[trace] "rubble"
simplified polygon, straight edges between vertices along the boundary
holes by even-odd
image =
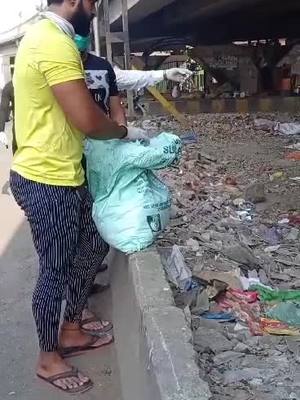
[[[226,115],[205,115],[189,116],[188,126],[192,125],[200,140],[190,142],[185,146],[181,163],[176,169],[170,169],[159,173],[160,178],[169,185],[173,195],[172,222],[166,232],[159,238],[157,245],[160,252],[169,256],[174,245],[177,245],[192,276],[191,291],[182,294],[178,288],[174,290],[176,304],[184,309],[188,308],[200,376],[209,382],[213,400],[237,399],[242,400],[271,400],[300,399],[300,390],[295,371],[299,370],[300,354],[300,330],[265,319],[261,326],[257,319],[262,310],[257,307],[257,302],[230,300],[235,306],[236,322],[227,322],[225,309],[219,310],[217,300],[222,293],[244,288],[238,285],[256,282],[275,288],[286,290],[300,289],[300,217],[300,185],[289,177],[300,176],[300,164],[291,160],[284,160],[287,146],[292,149],[298,138],[286,135],[278,136],[274,130],[276,123],[298,122],[300,117],[277,114],[252,116],[232,114]],[[184,128],[168,117],[161,117],[149,122],[155,123],[159,130],[182,132]],[[263,122],[254,124],[254,120],[262,118],[272,123]],[[227,297],[222,304],[228,305]],[[267,335],[257,337],[252,334]],[[239,292],[232,292],[237,297]]]
[[[246,200],[253,203],[254,204],[256,204],[266,201],[265,188],[264,184],[257,182],[253,184],[246,188],[245,197]]]

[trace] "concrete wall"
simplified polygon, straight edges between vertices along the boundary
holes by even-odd
[[[195,361],[195,354],[191,343],[192,339],[191,331],[186,321],[182,310],[176,308],[170,288],[164,274],[162,265],[157,252],[154,248],[128,257],[119,252],[111,254],[111,265],[112,277],[111,281],[114,330],[116,341],[116,348],[120,374],[123,400],[207,400],[211,397],[207,383],[200,378],[199,371]]]
[[[275,96],[273,97],[259,98],[255,97],[251,97],[244,99],[218,99],[212,100],[208,99],[180,100],[175,101],[174,104],[179,111],[183,113],[193,114],[204,113],[245,113],[268,112],[285,112],[293,114],[300,114],[300,96],[296,97],[285,97]],[[145,108],[147,112],[152,115],[162,115],[167,113],[158,102],[155,101],[145,102]]]

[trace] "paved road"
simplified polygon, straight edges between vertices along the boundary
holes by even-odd
[[[37,351],[37,344],[31,312],[31,295],[37,270],[37,259],[32,245],[29,228],[21,212],[10,195],[2,193],[2,189],[8,179],[8,173],[11,160],[10,152],[1,147],[0,152],[0,382],[0,400],[51,400],[55,399],[59,400],[70,399],[70,396],[56,391],[40,382],[35,377],[34,370]],[[116,361],[115,348],[111,346],[91,354],[76,358],[72,362],[88,374],[94,380],[95,388],[86,394],[77,398],[89,400],[121,400],[119,374]],[[106,317],[110,317],[110,292],[93,300],[94,309],[101,309],[102,315]]]

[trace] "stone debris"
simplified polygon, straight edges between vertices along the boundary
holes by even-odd
[[[250,202],[254,204],[262,203],[262,202],[266,201],[265,187],[264,184],[257,182],[247,187],[245,193],[245,200]]]
[[[241,289],[239,285],[258,281],[270,287],[289,290],[300,288],[300,185],[289,177],[300,176],[300,163],[284,159],[287,149],[297,145],[297,136],[278,136],[275,130],[276,123],[300,122],[299,116],[291,117],[285,114],[259,115],[255,116],[234,114],[222,115],[203,114],[198,116],[188,116],[187,129],[166,116],[147,121],[146,125],[157,131],[172,131],[181,134],[192,125],[199,136],[198,143],[192,143],[185,146],[181,163],[178,167],[159,172],[160,178],[169,185],[173,195],[170,226],[158,240],[157,246],[164,259],[170,256],[174,245],[178,246],[186,264],[192,273],[189,283],[190,289],[186,294],[174,287],[175,304],[184,309],[193,331],[194,344],[201,377],[209,382],[213,400],[277,400],[300,399],[299,373],[300,353],[300,336],[253,336],[253,332],[259,333],[255,325],[249,327],[247,320],[251,314],[249,306],[244,313],[245,321],[227,322],[230,316],[213,309],[214,299],[230,289],[236,290]]]

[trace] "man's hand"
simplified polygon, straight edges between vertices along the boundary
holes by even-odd
[[[146,131],[140,128],[128,126],[128,133],[126,137],[125,136],[125,140],[131,141],[142,140],[149,142],[149,138],[146,133]]]
[[[9,143],[6,135],[5,132],[0,132],[0,144],[4,145],[8,150],[8,145]]]
[[[193,72],[189,71],[188,69],[182,68],[171,68],[173,69],[166,70],[165,73],[167,79],[172,81],[181,83],[182,82],[189,78],[193,75]]]

